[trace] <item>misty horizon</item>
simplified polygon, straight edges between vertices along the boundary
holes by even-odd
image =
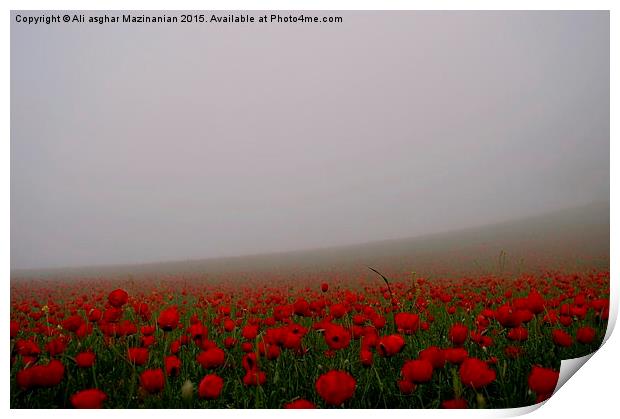
[[[11,270],[135,264],[230,257],[332,247],[440,233],[503,222],[609,200],[609,13],[603,12],[342,12],[343,24],[311,26],[28,26],[11,24]]]

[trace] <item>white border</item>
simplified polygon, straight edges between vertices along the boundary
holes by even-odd
[[[398,10],[610,10],[611,30],[611,186],[611,212],[619,208],[613,188],[619,175],[614,163],[618,163],[617,112],[618,87],[617,80],[620,69],[618,65],[618,35],[620,2],[616,0],[593,0],[589,1],[571,0],[409,0],[359,0],[355,1],[335,0],[296,1],[272,0],[257,1],[247,0],[181,0],[173,2],[136,0],[48,1],[41,0],[31,1],[6,0],[1,4],[5,12],[0,20],[2,41],[0,47],[6,64],[2,68],[3,96],[0,126],[5,137],[0,146],[1,227],[4,239],[0,241],[0,260],[3,270],[4,291],[3,302],[5,321],[0,322],[3,336],[8,337],[10,258],[10,155],[9,132],[10,110],[10,72],[9,68],[10,28],[9,11],[13,9],[57,9],[61,10],[84,9],[116,10],[121,9],[150,10]],[[608,417],[617,409],[617,393],[619,341],[616,334],[606,336],[608,340],[577,374],[577,378],[570,380],[541,408],[530,415],[537,418],[566,417]],[[354,410],[338,411],[334,410],[304,411],[265,410],[249,412],[241,410],[212,411],[204,412],[197,410],[178,412],[161,410],[122,410],[113,414],[133,419],[137,417],[166,418],[172,414],[195,415],[228,418],[246,417],[249,413],[254,417],[274,418],[293,415],[297,417],[356,418],[379,414],[383,412]],[[533,409],[516,410],[460,411],[389,411],[389,415],[402,418],[420,415],[427,417],[456,417],[477,418],[519,415]],[[615,245],[619,232],[612,216],[611,231],[611,272],[616,272],[619,251]],[[617,281],[612,275],[612,309],[610,325],[615,323],[618,305]],[[9,413],[15,417],[44,417],[55,413],[52,411],[25,411],[13,410]],[[7,373],[0,389],[3,405],[9,410],[9,379]],[[61,413],[68,417],[83,418],[84,412],[66,410]],[[9,347],[5,342],[0,358],[9,363]],[[93,417],[107,417],[109,411],[88,413]]]

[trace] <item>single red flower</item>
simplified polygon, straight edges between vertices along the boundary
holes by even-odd
[[[394,321],[398,331],[407,334],[412,334],[418,330],[420,326],[419,318],[420,317],[416,314],[401,312],[394,315]]]
[[[178,325],[180,317],[176,306],[173,306],[163,310],[160,314],[157,321],[159,327],[165,331],[170,331],[176,328]]]
[[[149,325],[145,325],[140,328],[140,333],[144,336],[150,336],[154,334],[156,330],[155,326]]]
[[[165,357],[164,362],[166,373],[169,376],[177,376],[180,374],[181,364],[181,360],[177,357],[173,355],[172,355]]]
[[[464,384],[472,387],[475,389],[481,388],[489,384],[495,380],[496,376],[496,372],[490,368],[487,363],[477,358],[467,358],[461,365],[459,369],[459,373],[461,380]]]
[[[16,337],[19,332],[20,328],[20,324],[18,322],[14,321],[10,321],[10,335],[11,339],[15,337]]]
[[[258,326],[256,325],[247,325],[242,328],[242,335],[245,339],[250,340],[255,339],[258,334]]]
[[[367,367],[372,365],[373,363],[373,355],[372,351],[368,349],[362,348],[360,352],[360,361],[362,365]]]
[[[321,285],[321,291],[323,292],[327,292],[329,290],[329,286],[328,283],[323,282]]]
[[[453,399],[451,400],[446,400],[441,403],[441,407],[445,409],[464,409],[468,408],[467,400],[463,399]]]
[[[297,400],[287,403],[284,406],[285,409],[313,409],[317,407],[311,402],[305,399],[297,399]]]
[[[225,331],[230,332],[232,332],[235,328],[235,323],[232,319],[228,318],[227,317],[224,321],[224,327]]]
[[[72,315],[74,316],[70,316],[62,322],[62,327],[66,330],[72,332],[76,332],[84,322],[84,321],[81,316],[77,315]]]
[[[324,335],[325,340],[330,349],[335,350],[339,350],[348,347],[351,339],[350,332],[342,326],[334,324],[330,324],[326,327]]]
[[[143,389],[149,393],[156,393],[162,391],[164,387],[165,383],[165,379],[164,372],[160,369],[152,369],[150,370],[145,370],[140,376],[140,382]]]
[[[522,326],[518,326],[518,327],[513,328],[507,333],[507,337],[509,340],[516,341],[523,341],[527,340],[528,336],[528,330]]]
[[[356,381],[351,375],[346,372],[337,370],[331,370],[318,378],[315,384],[316,391],[322,397],[326,404],[334,406],[339,406],[354,396],[356,385]]]
[[[128,300],[128,294],[125,290],[121,289],[116,289],[109,294],[108,298],[108,302],[114,307],[119,308],[126,304]]]
[[[87,390],[82,390],[75,393],[70,397],[70,401],[72,406],[77,409],[99,409],[103,407],[103,403],[107,400],[107,395],[102,391],[98,389],[85,389]]]
[[[93,366],[96,358],[96,356],[93,352],[89,351],[85,352],[82,352],[76,355],[75,358],[76,365],[81,368],[88,368]]]
[[[455,345],[459,346],[463,344],[466,340],[468,336],[469,332],[468,328],[465,325],[457,323],[452,326],[449,331],[449,335],[448,336],[450,341]]]
[[[138,366],[142,366],[142,365],[146,364],[149,358],[149,351],[147,348],[139,347],[133,347],[128,349],[128,358],[130,362]]]
[[[198,394],[200,398],[211,399],[215,399],[219,397],[223,388],[224,383],[223,379],[219,376],[215,374],[209,374],[204,377],[200,382],[198,388]]]
[[[413,383],[425,383],[430,381],[432,377],[433,373],[433,366],[428,360],[421,359],[415,360],[407,361],[403,366],[401,371],[404,378],[409,381]]]
[[[559,378],[559,372],[554,370],[536,365],[532,367],[532,369],[528,378],[528,387],[538,395],[551,395],[555,389]]]
[[[397,334],[392,335],[384,336],[379,339],[377,346],[377,350],[380,355],[384,357],[390,357],[395,355],[401,351],[405,345],[405,341],[403,337]]]
[[[552,338],[554,343],[559,346],[564,347],[569,347],[573,344],[573,340],[571,336],[567,333],[560,329],[554,329],[552,332]]]
[[[457,348],[450,348],[444,349],[445,358],[449,362],[455,364],[461,364],[469,356],[467,350],[461,347]]]
[[[397,384],[401,393],[407,395],[412,394],[416,387],[416,384],[408,380],[404,379],[405,380],[399,380]]]
[[[419,359],[424,359],[429,361],[432,365],[434,369],[443,368],[445,364],[446,360],[446,356],[444,351],[438,347],[434,346],[430,346],[419,353]]]
[[[345,305],[338,303],[337,304],[333,304],[329,309],[330,314],[336,319],[342,318],[343,316],[347,314],[347,309]]]
[[[243,368],[247,371],[255,370],[258,369],[258,358],[256,354],[257,353],[248,353],[242,356],[242,364]]]
[[[210,369],[219,367],[223,365],[225,360],[225,354],[223,350],[217,347],[212,347],[205,351],[204,351],[197,355],[196,360],[202,367],[206,369]]]
[[[576,335],[576,339],[579,343],[584,344],[589,344],[593,342],[596,336],[596,332],[594,328],[586,326],[585,327],[581,327],[577,330]]]

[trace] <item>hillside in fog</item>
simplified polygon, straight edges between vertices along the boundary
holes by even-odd
[[[50,278],[192,274],[211,275],[225,274],[228,278],[235,275],[288,274],[300,275],[319,273],[353,273],[368,274],[367,265],[394,274],[414,271],[424,275],[441,276],[505,272],[514,273],[544,269],[576,270],[609,269],[609,235],[610,221],[609,202],[604,202],[486,226],[422,236],[327,248],[233,257],[130,265],[101,266],[43,270],[17,270],[12,272],[12,279],[44,277]]]

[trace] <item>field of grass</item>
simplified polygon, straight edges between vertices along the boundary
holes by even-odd
[[[96,407],[123,408],[226,408],[335,407],[362,408],[519,407],[546,399],[554,390],[561,360],[586,355],[599,347],[605,333],[609,311],[609,205],[596,205],[503,224],[438,235],[330,249],[248,257],[107,268],[86,268],[40,272],[13,272],[11,288],[11,408]]]

